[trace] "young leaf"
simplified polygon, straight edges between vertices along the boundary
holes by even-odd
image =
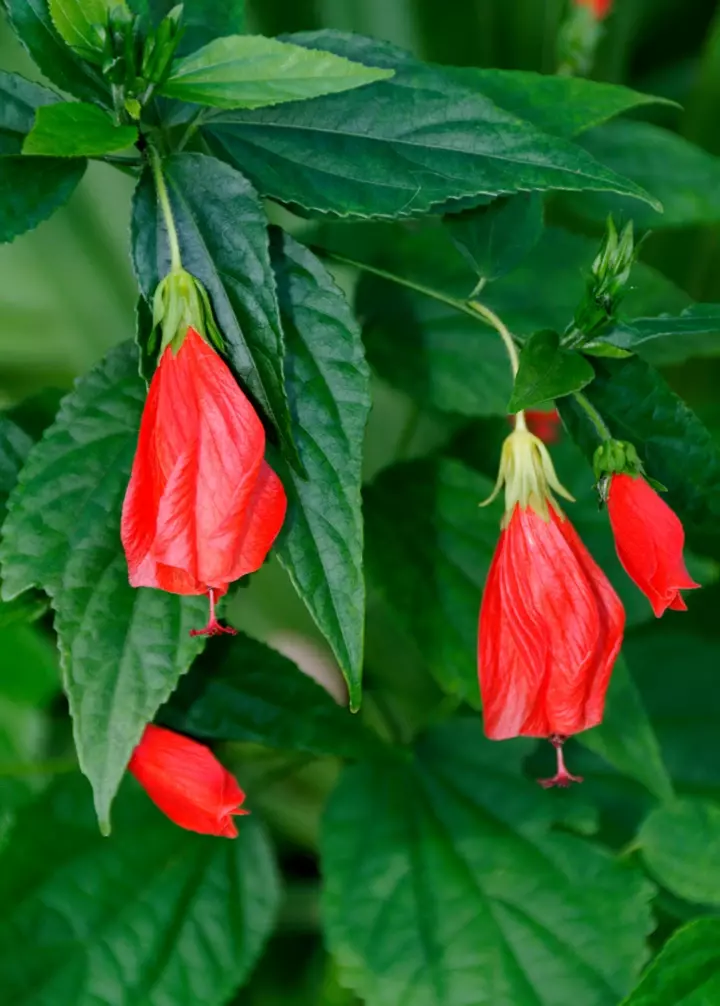
[[[596,378],[584,392],[605,421],[613,437],[634,443],[649,475],[667,488],[667,502],[685,522],[714,530],[720,511],[720,453],[709,431],[681,399],[673,393],[660,375],[646,363],[636,357],[622,360],[596,359],[595,364]],[[598,436],[584,411],[570,398],[564,398],[557,404],[573,437],[590,460],[599,442]]]
[[[27,155],[41,155],[53,157],[96,157],[122,150],[134,144],[138,137],[137,127],[117,125],[110,115],[95,105],[78,102],[63,102],[40,107],[36,113],[34,125],[24,141],[22,152]]]
[[[145,390],[137,371],[137,350],[129,343],[115,349],[81,381],[63,403],[55,422],[31,452],[10,500],[1,550],[4,598],[9,600],[33,586],[43,587],[51,597],[56,619],[65,689],[69,699],[80,766],[91,782],[101,826],[108,828],[110,806],[130,756],[145,727],[203,645],[187,633],[207,615],[205,598],[183,598],[155,590],[130,588],[119,533],[120,513],[134,453]]]
[[[537,244],[543,229],[543,200],[538,194],[520,194],[507,199],[496,200],[488,205],[445,217],[444,222],[456,244],[475,270],[479,279],[486,281],[495,280],[513,270]]]
[[[310,49],[321,48],[369,66],[395,70],[395,77],[358,90],[264,110],[227,112],[205,128],[204,135],[215,153],[246,171],[261,193],[315,213],[365,217],[374,216],[399,217],[421,213],[448,200],[510,194],[523,191],[606,189],[646,199],[641,189],[608,171],[574,145],[541,132],[498,107],[476,88],[467,86],[451,72],[414,60],[402,51],[384,43],[331,31],[292,36],[292,40]]]
[[[251,969],[272,930],[280,899],[277,872],[270,842],[255,815],[242,819],[237,839],[224,841],[190,833],[168,822],[134,783],[128,781],[117,803],[118,830],[110,842],[98,834],[77,776],[55,783],[38,802],[22,811],[0,861],[0,897],[4,906],[0,938],[0,983],[10,1002],[68,1006],[92,1002],[117,1006],[124,1001],[139,1006],[172,1002],[173,1006],[225,1006]]]
[[[100,100],[109,105],[110,99],[107,87],[99,74],[75,55],[58,34],[53,24],[47,0],[3,0],[11,23],[21,41],[44,75],[61,89],[79,98],[87,100]]]
[[[161,722],[173,729],[206,740],[231,741],[249,741],[288,751],[301,751],[320,756],[331,755],[347,758],[360,758],[374,755],[381,746],[376,735],[369,732],[319,685],[285,657],[248,636],[240,634],[232,639],[218,639],[208,660],[200,659],[159,714]]]
[[[565,396],[584,387],[594,379],[593,367],[580,353],[562,348],[557,333],[550,331],[541,331],[531,336],[524,346],[520,355],[520,363],[507,411],[514,413],[540,403]]]
[[[368,67],[336,55],[260,36],[235,35],[216,39],[203,48],[177,61],[169,77],[160,90],[162,94],[182,100],[220,108],[257,108],[289,101],[303,100],[327,94],[349,90],[393,76],[393,70]]]
[[[50,158],[34,161],[22,156],[0,157],[0,243],[12,241],[15,237],[33,228],[50,216],[68,200],[84,174],[87,161],[80,159],[65,160]]]
[[[48,6],[54,27],[70,48],[74,50],[85,59],[97,63],[101,63],[104,35],[109,13],[114,6],[125,7],[125,0],[59,0],[48,0]]]
[[[58,96],[46,88],[26,80],[21,76],[0,71],[0,155],[5,156],[21,153],[24,137],[32,129],[35,118],[36,110],[42,106],[49,105],[59,101]]]
[[[601,342],[639,353],[642,357],[649,353],[652,357],[652,362],[669,364],[682,362],[694,356],[715,355],[720,351],[720,305],[702,303],[691,305],[678,315],[663,314],[657,317],[647,317],[619,320],[610,332],[601,336]]]
[[[183,266],[204,285],[210,297],[217,322],[222,333],[229,362],[277,430],[287,456],[296,463],[282,366],[283,340],[274,277],[269,256],[266,214],[256,193],[243,175],[212,157],[199,154],[182,153],[163,160],[163,169],[178,236]],[[134,265],[142,293],[150,303],[158,285],[170,269],[170,256],[165,228],[151,174],[148,170],[140,181],[134,201],[132,231]]]
[[[400,1003],[471,1003],[475,1006],[532,1006],[541,1002],[564,1006],[586,1003],[613,1006],[634,980],[646,956],[645,938],[652,925],[648,903],[653,890],[639,872],[613,861],[605,852],[579,838],[551,830],[559,808],[518,772],[517,760],[527,749],[522,741],[515,745],[516,755],[483,738],[480,722],[458,720],[432,732],[417,748],[414,760],[346,769],[326,813],[321,842],[326,929],[329,946],[338,963],[342,982],[375,1006],[396,1006]]]
[[[365,589],[363,573],[363,527],[361,501],[362,442],[370,406],[369,375],[358,326],[341,291],[316,257],[288,236],[275,230],[271,247],[288,355],[285,364],[285,378],[293,414],[293,434],[307,478],[288,470],[284,479],[290,506],[277,548],[278,557],[337,658],[348,685],[351,709],[360,705],[365,611]]]
[[[631,676],[624,658],[620,656],[616,662],[608,691],[604,716],[601,725],[577,735],[577,740],[623,773],[637,779],[655,796],[662,801],[670,801],[673,796],[673,787],[661,755],[659,744],[641,698]]]
[[[677,896],[695,903],[720,905],[720,805],[704,800],[687,798],[655,809],[644,822],[637,837],[637,843],[652,875]]]
[[[621,1006],[709,1006],[720,1000],[720,956],[717,949],[720,944],[720,918],[703,918],[691,922],[675,932],[645,973],[636,989],[624,1000]]]

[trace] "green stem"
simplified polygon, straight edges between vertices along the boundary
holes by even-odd
[[[178,271],[182,269],[182,264],[179,241],[166,184],[162,169],[161,159],[154,147],[149,147],[150,162],[156,186],[159,202],[162,210],[167,232],[171,259],[171,271]]]
[[[574,399],[587,415],[601,440],[604,441],[612,439],[612,435],[599,412],[582,392],[578,391],[573,393]]]

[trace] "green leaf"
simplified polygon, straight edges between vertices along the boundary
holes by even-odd
[[[474,87],[469,87],[450,72],[419,62],[389,44],[328,31],[292,36],[292,40],[307,47],[325,49],[369,66],[395,70],[395,77],[360,90],[264,110],[227,112],[204,129],[205,137],[216,154],[246,171],[261,193],[313,213],[346,216],[400,217],[428,212],[432,207],[451,200],[511,194],[523,191],[606,189],[646,198],[642,190],[609,172],[573,144],[548,136],[495,105]]]
[[[0,414],[0,526],[4,519],[6,511],[6,502],[17,481],[18,475],[25,461],[32,444],[31,438],[18,426],[4,415]]]
[[[477,505],[491,494],[492,482],[458,462],[425,460],[396,465],[384,471],[366,491],[366,572],[369,583],[377,590],[394,615],[397,627],[414,641],[425,664],[446,692],[479,707],[479,695],[476,660],[478,615],[482,591],[500,531],[501,505],[481,508]]]
[[[292,406],[293,434],[307,478],[288,470],[284,479],[290,507],[277,546],[278,557],[317,624],[331,646],[347,682],[352,710],[360,705],[365,611],[365,589],[363,573],[363,528],[361,498],[363,436],[370,407],[369,376],[358,325],[342,292],[317,258],[287,235],[275,230],[271,244],[287,351],[285,380]]]
[[[460,214],[447,216],[444,221],[454,241],[476,272],[480,280],[491,281],[513,271],[539,241],[543,228],[543,199],[536,194],[521,194],[508,199],[497,200],[485,207],[479,207]]]
[[[172,1002],[173,1006],[224,1006],[249,973],[272,929],[279,902],[277,871],[267,836],[255,817],[241,819],[238,838],[230,841],[188,833],[167,821],[133,782],[129,782],[118,800],[118,833],[109,841],[98,835],[76,777],[54,785],[38,803],[22,811],[0,862],[0,896],[5,907],[0,932],[0,982],[9,1001],[35,1006],[65,1006],[95,1002],[110,1006],[150,1006]]]
[[[673,893],[679,897],[695,903],[720,905],[720,804],[698,799],[684,799],[654,810],[644,822],[637,837],[637,844],[652,875]]]
[[[578,352],[561,348],[558,333],[551,331],[541,331],[531,336],[524,346],[520,355],[520,361],[508,410],[514,413],[538,404],[568,395],[584,387],[594,379],[594,372],[590,363]]]
[[[21,76],[0,71],[0,155],[6,156],[21,153],[24,136],[32,129],[37,108],[58,102],[59,98],[52,91],[26,80]]]
[[[134,453],[145,389],[137,371],[137,351],[127,343],[115,349],[81,381],[63,403],[55,422],[31,452],[10,500],[1,549],[4,599],[11,599],[34,585],[44,588],[51,597],[56,619],[65,689],[69,699],[80,766],[92,783],[98,815],[104,828],[108,826],[110,806],[130,756],[145,727],[203,645],[188,635],[190,628],[204,622],[206,603],[205,598],[183,598],[155,590],[130,588],[119,535],[120,513]]]
[[[365,729],[358,719],[336,703],[327,691],[285,657],[250,637],[240,634],[232,639],[223,639],[214,644],[207,660],[201,658],[160,713],[160,720],[171,728],[206,740],[221,741],[249,741],[288,751],[301,751],[320,756],[331,755],[347,758],[360,758],[373,755],[381,747],[376,736]]]
[[[47,0],[3,0],[11,23],[21,41],[44,75],[64,91],[86,100],[101,100],[110,105],[108,90],[102,79],[92,67],[80,60],[64,42],[55,29],[49,12]]]
[[[117,125],[110,115],[95,105],[78,102],[45,105],[38,109],[32,129],[24,141],[22,152],[27,155],[41,155],[55,157],[98,157],[121,150],[133,145],[138,137],[137,127]]]
[[[175,62],[171,74],[160,90],[162,94],[182,100],[220,108],[256,108],[350,90],[392,76],[393,70],[371,68],[332,54],[260,36],[235,35],[216,39],[200,50]]]
[[[577,735],[577,740],[602,757],[622,773],[638,780],[655,796],[662,801],[670,801],[673,796],[673,787],[661,755],[659,743],[639,694],[622,655],[616,661],[607,695],[604,717],[601,725]]]
[[[622,218],[632,217],[636,227],[653,229],[695,225],[705,226],[720,221],[720,160],[675,133],[649,123],[620,120],[593,131],[582,139],[582,145],[599,161],[626,178],[630,178],[662,202],[663,212],[659,213],[637,201],[591,193],[581,199],[572,199],[573,210],[584,217],[603,222],[611,212]]]
[[[261,202],[249,182],[240,173],[213,158],[199,154],[182,153],[163,160],[163,169],[179,239],[183,266],[204,285],[210,297],[231,366],[275,426],[290,459],[296,459],[282,365],[284,347],[273,273],[269,256],[267,222]],[[158,284],[170,270],[170,256],[164,223],[149,170],[140,181],[134,201],[132,231],[134,263],[139,285],[147,301],[151,303]]]
[[[11,241],[17,236],[35,227],[51,215],[69,199],[84,174],[86,162],[79,159],[65,160],[50,158],[34,161],[21,156],[0,157],[0,243]]]
[[[613,860],[606,852],[576,837],[551,830],[559,808],[516,769],[517,756],[527,752],[526,744],[495,744],[482,738],[479,721],[455,721],[432,733],[419,745],[413,761],[346,769],[326,811],[321,846],[325,884],[324,913],[329,948],[339,964],[341,981],[374,1006],[469,1004],[476,1006],[535,1006],[541,1002],[561,1006],[614,1006],[633,981],[646,955],[644,940],[652,925],[647,902],[653,890],[638,872]]]
[[[69,0],[48,0],[48,6],[54,27],[70,48],[74,50],[85,59],[95,63],[101,63],[105,29],[110,11],[115,7],[126,7],[125,0]]]
[[[638,353],[657,365],[667,365],[680,363],[694,356],[711,356],[720,355],[720,304],[692,304],[679,315],[664,314],[657,317],[637,318],[631,320],[619,319],[610,333],[602,335],[602,342]]]
[[[660,375],[644,361],[633,357],[623,360],[595,359],[596,378],[584,393],[603,418],[613,437],[634,443],[649,475],[667,488],[667,502],[684,522],[714,530],[720,511],[720,453],[709,431],[683,401],[673,393]],[[558,402],[565,424],[590,461],[599,439],[587,416],[570,397]]]
[[[720,1000],[720,956],[717,949],[720,944],[720,918],[706,918],[693,921],[673,934],[646,972],[637,988],[623,1001],[622,1006],[710,1006]]]
[[[0,601],[0,629],[20,624],[33,622],[45,614],[49,606],[47,599],[39,592],[32,591],[24,594],[8,602]]]

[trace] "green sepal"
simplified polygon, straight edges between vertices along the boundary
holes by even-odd
[[[161,335],[158,353],[158,360],[167,346],[171,346],[174,353],[178,352],[189,328],[192,328],[221,353],[224,349],[223,339],[215,322],[209,297],[203,285],[182,267],[171,271],[159,284],[154,294],[152,307],[153,329],[151,351],[157,339],[156,331],[160,330]]]
[[[607,439],[596,450],[593,459],[593,469],[596,480],[596,489],[598,493],[601,506],[607,501],[611,476],[618,474],[627,474],[633,477],[643,477],[654,490],[661,492],[667,492],[666,487],[656,480],[648,476],[635,447],[631,442]]]

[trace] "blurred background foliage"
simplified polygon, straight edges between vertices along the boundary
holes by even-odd
[[[136,288],[129,259],[129,219],[133,181],[107,166],[93,163],[68,205],[40,227],[0,249],[0,408],[22,408],[40,429],[53,415],[58,397],[47,388],[65,390],[114,344],[133,335]],[[330,27],[388,39],[425,59],[459,65],[554,71],[556,34],[567,7],[562,0],[250,0],[248,29],[266,34]],[[339,770],[333,759],[303,763],[237,744],[226,753],[252,795],[255,779],[258,804],[279,841],[288,888],[278,932],[237,1004],[350,1006],[356,999],[340,989],[318,934],[316,849],[319,813]],[[681,106],[658,106],[642,114],[712,154],[720,154],[720,7],[712,0],[616,0],[592,75],[671,99]],[[720,589],[717,585],[690,598],[690,613],[632,629],[625,653],[679,792],[720,798],[720,621],[717,617]],[[0,805],[12,806],[37,787],[48,774],[70,768],[68,726],[56,687],[60,673],[48,615],[31,624],[13,624],[10,610],[0,619]],[[681,307],[687,298],[720,302],[720,197],[697,190],[692,175],[673,173],[672,158],[658,150],[644,166],[647,187],[662,196],[667,191],[691,211],[648,222],[654,230],[642,246],[641,260],[661,271],[676,287],[663,309]],[[408,396],[377,379],[365,453],[368,479],[395,460],[424,454],[460,431],[456,452],[467,459],[469,442],[478,468],[491,474],[504,424],[499,418],[461,432],[461,418],[418,409]],[[412,643],[398,636],[395,621],[379,597],[369,594],[366,715],[407,734],[446,707]],[[329,654],[277,563],[272,561],[234,598],[230,614],[233,623],[288,654],[341,698],[343,686]],[[618,847],[631,837],[650,803],[647,792],[575,744],[573,768],[590,779],[605,840]],[[663,368],[668,380],[720,437],[720,340],[704,345],[703,357]],[[607,207],[600,200],[553,199],[548,218],[590,237],[600,236]],[[0,66],[32,76],[33,68],[0,15]],[[698,908],[665,891],[657,942]],[[631,154],[634,131],[645,128],[632,119],[622,122],[613,157]],[[594,813],[581,789],[570,797],[579,817],[592,829]],[[579,463],[568,447],[560,452],[560,473],[572,482]],[[716,538],[692,540],[696,554],[718,558]],[[582,283],[580,267],[570,255],[566,271],[569,283]],[[592,547],[607,531],[583,529]],[[523,292],[521,282],[508,295],[511,309]],[[560,271],[556,293],[560,303],[567,300]],[[589,494],[589,472],[583,468],[579,486]],[[338,277],[350,290],[355,277],[341,270]],[[705,560],[706,579],[715,579],[713,563]],[[25,776],[22,766],[42,760]]]

